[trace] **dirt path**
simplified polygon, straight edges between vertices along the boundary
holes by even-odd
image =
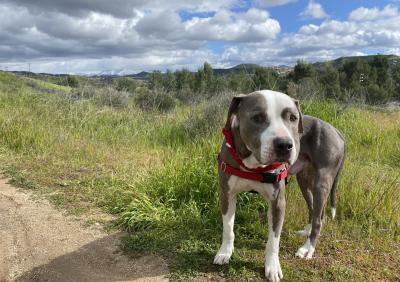
[[[133,260],[129,259],[118,251],[119,234],[106,234],[100,226],[84,227],[83,222],[71,217],[67,217],[53,207],[48,201],[35,199],[31,194],[20,191],[16,188],[9,185],[5,179],[0,179],[0,281],[96,281],[161,281],[166,280],[165,275],[168,271],[165,261],[157,257],[149,256]]]

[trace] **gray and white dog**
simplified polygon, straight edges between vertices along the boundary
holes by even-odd
[[[309,215],[309,225],[298,233],[309,236],[306,242],[298,251],[296,255],[303,258],[312,258],[320,231],[325,204],[330,192],[332,199],[332,207],[335,208],[335,191],[344,159],[344,141],[340,133],[332,126],[318,119],[302,115],[297,101],[282,93],[268,90],[263,90],[244,95],[235,96],[231,102],[225,127],[231,130],[236,151],[242,161],[247,168],[256,168],[276,163],[285,163],[289,165],[289,173],[296,174],[303,194],[308,205]],[[271,281],[279,281],[283,277],[278,255],[280,236],[284,218],[286,202],[284,193],[285,181],[271,184],[245,179],[225,172],[224,168],[220,164],[218,170],[221,190],[220,198],[223,222],[223,238],[221,246],[214,260],[215,264],[227,264],[234,250],[234,234],[233,230],[236,205],[236,193],[250,191],[257,191],[268,203],[268,221],[269,229],[265,260],[265,277]],[[228,165],[242,170],[232,156],[225,141],[221,148],[220,157]]]

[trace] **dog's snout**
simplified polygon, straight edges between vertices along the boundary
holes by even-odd
[[[292,150],[293,146],[293,143],[291,139],[289,138],[277,138],[273,140],[275,150],[280,153],[288,153]]]

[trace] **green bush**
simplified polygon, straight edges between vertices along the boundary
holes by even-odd
[[[98,88],[91,86],[84,86],[75,89],[75,90],[68,94],[70,99],[77,100],[90,100],[98,105],[103,106],[108,106],[112,107],[117,108],[127,107],[128,103],[128,98],[129,94],[124,91],[119,91],[112,87],[106,87]]]
[[[182,124],[183,130],[187,136],[201,136],[209,134],[214,132],[222,127],[224,122],[225,114],[226,109],[230,102],[234,94],[231,92],[226,92],[212,98],[206,102],[196,111],[191,111],[190,114],[186,120],[184,120]]]
[[[384,89],[375,84],[371,84],[373,85],[369,85],[367,89],[367,102],[370,104],[383,104],[387,102],[390,98],[390,95],[387,90]]]
[[[71,75],[67,75],[67,86],[73,87],[74,88],[78,87],[79,83],[79,81],[77,77],[78,76]]]
[[[116,108],[120,108],[127,107],[128,103],[128,98],[129,94],[127,92],[123,91],[119,91],[112,87],[104,87],[106,88],[101,88],[96,91],[95,92],[94,101],[99,105],[104,106],[108,106]]]
[[[166,112],[174,108],[176,104],[175,99],[168,93],[164,91],[156,90],[151,91],[147,88],[141,87],[136,92],[134,96],[134,101],[137,106],[143,110],[147,111],[151,111],[155,110],[157,111]]]
[[[134,79],[125,77],[120,77],[122,78],[117,78],[115,82],[115,86],[116,90],[121,91],[132,93],[134,93],[134,92],[137,87],[138,86],[136,81]]]

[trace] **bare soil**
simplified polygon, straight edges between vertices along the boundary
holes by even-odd
[[[119,251],[120,233],[106,234],[101,225],[85,226],[84,220],[65,215],[62,211],[56,209],[46,199],[40,199],[32,193],[20,190],[8,184],[6,179],[0,179],[0,282],[17,281],[130,281],[163,281],[167,280],[165,276],[168,272],[167,264],[161,257],[147,256],[136,259],[130,259]]]

